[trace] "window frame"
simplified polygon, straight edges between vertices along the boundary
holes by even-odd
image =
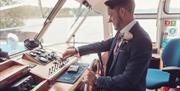
[[[170,7],[170,0],[165,0],[165,3],[163,9],[164,13],[168,15],[179,15],[180,13],[180,12],[178,13],[179,12],[175,13],[173,12],[168,12],[167,8],[168,10],[168,7]],[[170,9],[171,8],[169,8],[169,9]]]

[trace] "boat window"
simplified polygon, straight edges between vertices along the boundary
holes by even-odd
[[[46,18],[47,17],[54,6],[56,4],[57,0],[1,0],[0,3],[0,47],[2,50],[7,52],[11,55],[12,54],[26,50],[24,46],[23,41],[28,38],[34,38],[34,36],[38,34],[41,29],[44,22]]]
[[[158,6],[159,2],[159,0],[135,0],[136,5],[135,12],[137,14],[150,13],[157,13]]]
[[[143,28],[149,35],[151,39],[152,42],[157,42],[157,30],[156,23],[156,19],[139,19],[137,20]]]
[[[72,32],[76,31],[76,29],[78,29],[77,33],[74,34],[74,37],[68,42],[87,42],[96,41],[101,39],[102,40],[101,36],[103,36],[103,23],[102,16],[99,16],[101,15],[97,13],[92,11],[91,9],[85,6],[74,0],[67,0],[61,9],[58,14],[54,19],[51,25],[48,29],[48,31],[44,34],[42,38],[43,40],[43,45],[51,45],[55,44],[64,43],[68,40],[70,34],[71,36]],[[85,21],[81,24],[84,18],[85,19]],[[79,24],[81,26],[78,28]],[[87,18],[86,16],[87,13]]]
[[[170,4],[169,5],[169,7],[166,6],[165,8],[165,12],[170,13],[180,13],[180,0],[166,0],[166,5]]]
[[[78,43],[90,43],[94,42],[101,41],[104,39],[104,35],[103,22],[103,16],[101,15],[90,15],[92,16],[88,16],[87,18],[79,29],[75,35],[75,41]]]
[[[156,23],[156,19],[136,19],[140,25],[142,28],[143,26],[143,28],[149,35],[151,39],[151,41],[155,43],[156,41],[157,43],[157,30]],[[114,29],[113,34],[114,36],[116,32],[116,31]]]

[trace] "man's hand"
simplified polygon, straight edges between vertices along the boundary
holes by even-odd
[[[95,82],[97,78],[95,73],[89,69],[86,70],[88,71],[86,77],[85,75],[85,79],[88,84],[93,86],[94,84],[95,86]]]
[[[69,47],[69,49],[68,47],[62,55],[62,58],[65,59],[74,55],[78,53],[77,52],[75,48],[73,47]]]

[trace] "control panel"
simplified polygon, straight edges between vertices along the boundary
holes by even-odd
[[[71,65],[78,61],[78,59],[74,57],[71,57],[65,60],[60,57],[56,52],[44,49],[35,49],[23,54],[23,55],[22,59],[16,60],[14,60],[18,62],[19,63],[11,65],[1,64],[3,69],[2,70],[0,78],[3,76],[4,76],[3,85],[1,82],[0,85],[0,91],[32,91],[30,90],[37,91],[44,91],[48,89],[49,88],[48,85],[52,85],[57,82],[65,82],[70,83],[72,84],[76,82],[77,80],[82,74],[86,68],[88,66],[84,65],[77,64],[75,65]],[[65,71],[65,74],[67,75],[64,75],[65,79],[63,78],[60,79],[59,76],[60,78]],[[23,69],[22,71],[20,70],[24,68],[22,67],[26,67],[27,71],[26,73]],[[10,76],[11,77],[12,77],[12,80],[8,82]],[[16,73],[15,75],[11,76],[12,74],[10,73]],[[39,90],[39,89],[43,89],[44,90]]]
[[[66,61],[55,61],[52,63],[54,64],[48,67],[49,68],[48,71],[48,75],[51,75],[57,71],[61,69],[59,68],[61,68],[66,64],[68,63],[67,59]]]
[[[32,68],[30,72],[40,77],[47,79],[53,78],[55,74],[56,75],[60,73],[64,71],[63,70],[67,69],[67,67],[72,63],[68,61],[69,59],[69,58],[65,60],[60,57],[57,52],[51,51],[53,50],[43,49],[36,49],[31,51],[27,53],[26,53],[23,55],[23,59],[29,63],[30,61],[29,67],[31,67]],[[34,66],[35,65],[37,66]]]
[[[30,52],[23,55],[23,58],[36,63],[40,64],[45,65],[55,60],[60,61],[61,61],[61,59],[57,54],[57,53],[52,51],[52,52],[47,51],[44,49],[38,49],[34,50]]]
[[[5,91],[29,91],[34,88],[32,87],[35,87],[35,82],[34,78],[30,75],[25,77],[24,77],[9,85],[9,86],[2,90]]]

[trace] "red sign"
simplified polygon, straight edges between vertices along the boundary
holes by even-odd
[[[166,20],[164,23],[166,27],[169,26],[176,26],[176,21]]]

